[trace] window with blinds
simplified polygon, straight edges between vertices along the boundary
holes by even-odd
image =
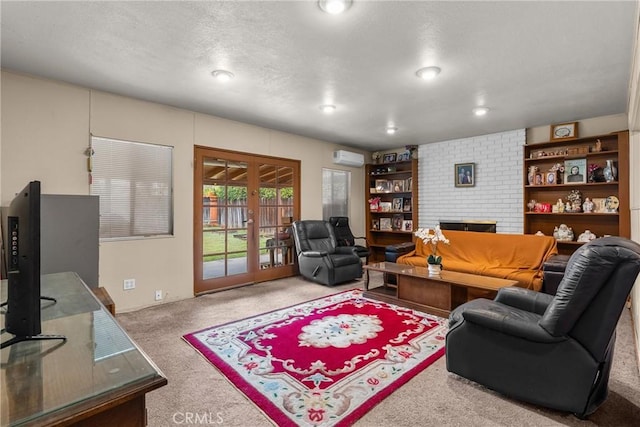
[[[328,221],[331,216],[348,216],[348,206],[351,172],[347,171],[322,168],[322,192],[323,214],[323,219]]]
[[[91,146],[93,150],[91,169],[92,173],[91,194],[99,196],[100,204],[100,239],[138,238],[173,234],[173,211],[172,158],[173,147],[91,136]]]

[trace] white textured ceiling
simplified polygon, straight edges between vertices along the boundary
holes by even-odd
[[[110,2],[1,2],[2,68],[58,80],[370,150],[425,143],[626,112],[637,1],[532,1],[437,2],[433,1],[357,1],[344,15],[334,16],[321,12],[315,1]],[[442,68],[442,74],[431,82],[416,78],[416,69],[434,64]],[[213,80],[209,72],[221,68],[232,71],[236,78],[225,86]],[[492,108],[490,114],[478,119],[470,110],[479,104]],[[333,116],[324,115],[317,106],[327,103],[338,106]],[[390,123],[400,128],[396,136],[385,135],[384,128]]]

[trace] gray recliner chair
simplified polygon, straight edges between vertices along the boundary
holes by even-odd
[[[465,303],[450,313],[450,329],[446,338],[446,361],[448,370],[510,397],[558,410],[571,412],[582,419],[595,411],[606,399],[616,336],[615,330],[627,298],[640,270],[640,245],[630,240],[618,237],[607,237],[594,240],[580,247],[571,257],[555,296],[515,287],[500,289],[494,300],[478,299]]]
[[[363,272],[360,259],[354,247],[338,247],[333,226],[329,222],[320,220],[305,220],[293,222],[293,232],[298,260],[299,271],[303,277],[315,282],[330,286],[360,278]]]

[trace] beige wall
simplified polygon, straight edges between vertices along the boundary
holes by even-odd
[[[628,114],[619,114],[615,115],[605,116],[578,120],[578,137],[586,137],[606,134],[612,132],[629,129],[628,124]],[[527,127],[526,144],[532,144],[550,141],[550,125],[528,128]]]
[[[51,194],[89,194],[85,151],[88,146],[90,134],[101,136],[174,146],[174,237],[100,243],[100,285],[106,287],[116,304],[118,311],[127,311],[154,304],[154,290],[161,289],[165,292],[165,301],[193,297],[193,166],[194,144],[300,160],[302,165],[301,190],[301,217],[307,219],[319,219],[322,215],[321,179],[322,167],[352,171],[350,210],[352,226],[357,235],[364,235],[364,168],[351,168],[332,164],[332,152],[337,149],[355,150],[334,144],[170,107],[105,93],[63,83],[2,71],[1,79],[2,137],[0,141],[0,204],[5,207],[15,194],[30,180],[42,180],[43,192]],[[127,278],[136,278],[136,289],[124,292],[121,283]]]

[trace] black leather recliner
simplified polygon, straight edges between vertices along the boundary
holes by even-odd
[[[333,226],[329,222],[320,220],[305,220],[293,222],[293,231],[299,269],[302,276],[312,281],[331,286],[356,279],[362,277],[363,271],[360,259],[354,247],[342,247],[338,246]]]
[[[618,237],[607,237],[594,240],[580,247],[569,259],[566,271],[555,296],[515,287],[500,289],[494,300],[478,299],[465,303],[451,312],[449,320],[450,328],[446,338],[446,361],[448,370],[510,397],[558,410],[572,412],[581,419],[594,412],[606,399],[608,392],[608,383],[615,343],[615,329],[628,296],[640,270],[640,245],[630,240]]]
[[[364,258],[366,264],[368,264],[368,259],[370,255],[370,251],[368,247],[368,243],[366,237],[360,236],[357,237],[353,235],[349,225],[349,218],[344,216],[333,216],[329,218],[329,223],[333,226],[338,246],[344,246],[356,248],[356,252],[360,258]],[[365,245],[360,245],[356,244],[356,239],[365,241]]]

